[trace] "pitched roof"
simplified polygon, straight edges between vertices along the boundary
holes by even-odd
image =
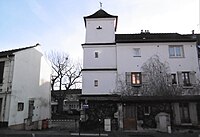
[[[118,16],[111,15],[104,11],[104,10],[101,9],[99,10],[93,14],[88,16],[85,16],[84,19],[91,18],[117,18]]]
[[[118,16],[113,15],[109,14],[105,11],[102,9],[99,10],[93,14],[88,16],[86,16],[84,17],[85,27],[86,25],[86,19],[93,18],[115,18],[116,20],[116,24],[115,29],[116,31],[117,24]]]
[[[15,55],[13,53],[24,50],[32,48],[39,46],[38,42],[36,45],[27,47],[14,49],[10,50],[2,51],[0,53],[0,57],[4,57],[12,55]]]
[[[147,32],[149,33],[132,34],[116,34],[115,37],[116,35],[115,39],[117,43],[126,43],[133,42],[138,43],[155,42],[195,42],[196,40],[197,39],[189,35],[183,35],[176,33],[153,33]]]

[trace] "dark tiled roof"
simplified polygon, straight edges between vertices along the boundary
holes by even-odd
[[[22,48],[14,49],[5,51],[1,51],[0,53],[0,57],[4,57],[13,55],[13,53],[24,50],[28,49],[33,48],[39,45],[40,44],[36,44],[36,45]]]
[[[133,42],[138,43],[155,42],[195,42],[196,40],[196,38],[190,35],[183,35],[176,33],[142,33],[138,34],[117,34],[115,35],[116,43],[126,43]]]
[[[84,17],[85,27],[86,25],[86,19],[91,18],[116,18],[116,23],[115,30],[116,30],[118,18],[118,16],[111,15],[104,11],[104,10],[101,9],[99,10],[93,14],[88,16],[86,16]]]
[[[104,11],[104,10],[101,9],[99,10],[93,14],[88,16],[85,16],[84,19],[91,18],[117,18],[117,16],[111,15]]]

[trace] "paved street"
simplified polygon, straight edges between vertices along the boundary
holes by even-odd
[[[0,137],[73,137],[79,137],[79,134],[77,133],[70,133],[69,131],[65,130],[52,130],[52,129],[37,131],[19,131],[7,129],[0,129]],[[198,130],[191,132],[186,131],[184,132],[178,132],[170,134],[166,133],[154,132],[114,132],[102,133],[101,136],[104,137],[200,137],[200,131],[196,131]],[[97,133],[81,133],[80,137],[97,137],[100,135]]]

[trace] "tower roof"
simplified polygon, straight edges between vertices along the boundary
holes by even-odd
[[[111,15],[106,12],[102,9],[99,10],[93,14],[88,16],[85,16],[84,19],[91,18],[117,18],[118,16]]]
[[[86,25],[86,19],[99,18],[115,18],[116,20],[116,24],[115,29],[116,31],[117,24],[118,16],[113,15],[109,14],[105,11],[102,9],[99,10],[93,14],[88,16],[86,16],[84,17],[85,27]]]

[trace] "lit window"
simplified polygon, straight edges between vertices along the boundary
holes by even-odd
[[[97,87],[98,85],[98,80],[94,80],[94,86]]]
[[[19,102],[18,105],[18,111],[23,111],[24,109],[24,103],[23,102]]]
[[[134,86],[137,86],[141,84],[141,72],[132,72],[131,75],[131,81]]]
[[[169,56],[172,57],[183,57],[183,46],[179,45],[174,46],[170,45],[169,48]]]
[[[134,48],[133,51],[133,57],[141,57],[140,48]]]
[[[99,53],[97,52],[95,52],[94,56],[95,54],[95,58],[98,58],[99,57]]]

